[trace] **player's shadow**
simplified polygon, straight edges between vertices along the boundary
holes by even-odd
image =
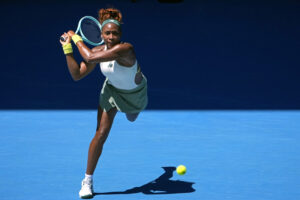
[[[187,182],[178,180],[171,180],[169,179],[173,177],[173,172],[177,169],[174,167],[161,167],[163,168],[165,172],[160,176],[156,179],[146,184],[139,187],[135,187],[124,191],[109,192],[99,193],[94,193],[94,195],[103,195],[124,194],[131,194],[135,193],[152,194],[165,194],[186,193],[190,193],[195,191],[195,189],[191,187],[195,183],[191,182]]]

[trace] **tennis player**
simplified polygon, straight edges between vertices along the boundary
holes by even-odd
[[[61,41],[66,58],[69,71],[73,79],[77,81],[83,78],[93,71],[97,64],[100,63],[100,67],[103,74],[106,78],[103,85],[100,95],[97,118],[97,126],[95,135],[90,144],[88,154],[87,166],[85,176],[82,182],[79,194],[80,198],[93,198],[93,175],[99,158],[102,152],[103,146],[108,136],[114,120],[115,115],[119,111],[125,113],[128,120],[132,122],[136,120],[140,112],[146,108],[148,102],[147,91],[147,80],[141,71],[137,61],[133,46],[129,43],[121,42],[120,38],[122,33],[121,29],[122,15],[119,10],[113,8],[99,9],[99,20],[102,27],[101,36],[104,41],[104,45],[98,46],[91,49],[86,46],[79,35],[77,35],[71,30],[61,35],[66,38],[65,42]],[[75,43],[83,59],[79,65],[73,56],[72,50],[71,39]]]

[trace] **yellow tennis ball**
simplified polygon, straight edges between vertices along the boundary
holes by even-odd
[[[184,165],[180,165],[176,168],[176,172],[180,175],[184,175],[186,172],[186,167]]]

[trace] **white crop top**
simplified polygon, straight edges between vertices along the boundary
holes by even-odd
[[[132,67],[126,67],[121,65],[116,62],[116,60],[111,60],[113,61],[101,62],[100,64],[100,68],[103,75],[108,78],[108,83],[119,89],[129,90],[133,89],[137,87],[137,85],[135,82],[135,76],[137,72],[137,59]],[[106,46],[105,49],[103,50],[106,50]]]

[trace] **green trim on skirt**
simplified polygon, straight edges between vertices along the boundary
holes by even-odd
[[[138,113],[145,109],[148,103],[147,88],[147,81],[145,77],[143,77],[143,79],[141,83],[135,88],[131,90],[126,90],[115,88],[115,87],[108,83],[108,78],[104,81],[100,96],[100,107],[106,112],[107,112],[112,108],[116,107],[119,111],[126,113]]]

